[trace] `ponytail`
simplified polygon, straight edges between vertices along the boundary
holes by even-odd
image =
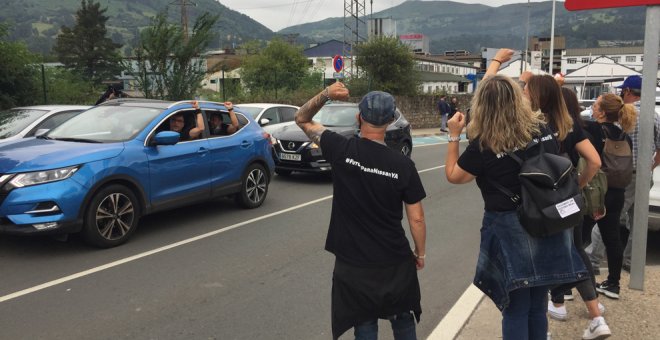
[[[624,132],[629,133],[633,131],[636,125],[637,118],[637,112],[632,104],[624,104],[619,111],[619,121],[622,128]]]
[[[609,93],[601,96],[599,105],[601,111],[605,112],[605,117],[608,122],[618,122],[621,126],[624,132],[629,133],[633,131],[636,125],[637,117],[637,112],[632,104],[624,104],[622,97]]]

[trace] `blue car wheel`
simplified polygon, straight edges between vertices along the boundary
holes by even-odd
[[[138,222],[140,215],[140,209],[139,202],[133,192],[128,188],[122,185],[113,184],[105,187],[98,191],[93,197],[87,209],[84,223],[83,232],[86,241],[90,244],[98,247],[105,248],[113,247],[121,244],[127,241],[137,227]]]

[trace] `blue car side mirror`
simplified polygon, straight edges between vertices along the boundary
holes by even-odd
[[[177,132],[173,131],[162,131],[158,133],[157,133],[154,138],[154,144],[157,145],[172,145],[176,144],[179,140],[181,135]]]

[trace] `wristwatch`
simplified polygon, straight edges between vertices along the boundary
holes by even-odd
[[[453,136],[448,136],[448,142],[459,142],[461,140],[460,136],[452,137]]]

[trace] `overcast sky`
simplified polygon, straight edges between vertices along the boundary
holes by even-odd
[[[287,27],[304,23],[319,21],[331,17],[343,17],[344,13],[344,0],[217,0],[227,7],[247,15],[274,31],[278,31]],[[371,1],[373,1],[373,11],[378,12],[399,5],[406,0],[364,0],[367,8],[366,12],[369,13],[371,9]],[[454,0],[455,2],[470,3],[478,3],[495,7],[506,4],[519,3],[527,3],[527,0]],[[558,6],[563,6],[563,3],[557,3]],[[530,0],[533,2],[538,2],[541,0]]]

